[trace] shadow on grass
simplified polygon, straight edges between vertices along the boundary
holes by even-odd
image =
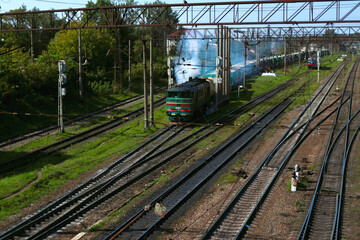
[[[324,66],[320,67],[320,70],[330,70],[333,68],[331,67]]]
[[[0,154],[0,159],[7,159],[7,161],[2,160],[0,163],[2,164],[0,172],[0,179],[15,175],[33,171],[37,171],[48,165],[56,165],[61,163],[71,157],[67,155],[57,152],[51,154],[41,153],[36,154],[36,156],[24,157],[29,153],[25,152],[15,152],[9,151],[5,152],[1,151]],[[8,160],[10,159],[18,159],[16,160]],[[13,158],[8,158],[11,156]]]

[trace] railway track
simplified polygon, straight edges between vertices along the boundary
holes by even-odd
[[[86,140],[94,136],[117,127],[142,114],[143,112],[143,108],[139,108],[135,110],[118,118],[112,120],[80,133],[52,144],[20,156],[10,160],[6,161],[0,163],[0,173],[11,171],[16,168],[23,165],[33,161],[42,156],[44,156],[60,150],[72,145]],[[154,104],[155,107],[159,106],[165,103],[165,98],[155,101]]]
[[[202,239],[238,239],[245,236],[247,229],[248,229],[272,188],[281,172],[290,158],[304,138],[304,134],[311,121],[315,119],[316,113],[318,109],[330,90],[332,86],[341,72],[343,67],[342,65],[335,73],[321,90],[302,112],[289,129],[282,137],[278,143],[243,187],[224,209],[220,215],[205,234]],[[316,107],[311,108],[309,107],[316,104]]]
[[[161,166],[183,152],[194,144],[218,129],[222,126],[214,126],[208,125],[185,137],[179,137],[175,134],[187,128],[174,129],[169,127],[142,146],[136,149],[87,182],[41,211],[3,234],[0,239],[14,238],[15,236],[36,239],[40,239],[60,228],[70,223],[75,219],[85,214],[92,209],[108,201],[113,197],[118,195],[133,184],[143,179],[146,174],[154,171]],[[229,120],[241,114],[263,102],[286,88],[291,82],[285,84],[258,97],[238,109],[232,111],[227,115],[223,117]],[[169,146],[165,146],[170,139],[179,139]],[[166,156],[170,151],[174,152],[170,156]],[[176,153],[172,149],[177,149]]]
[[[146,209],[143,209],[123,223],[119,228],[104,239],[145,239],[157,228],[163,223],[187,201],[218,172],[234,158],[242,148],[243,148],[263,130],[268,124],[279,116],[290,104],[292,100],[288,99],[273,108],[253,123],[225,143],[216,151],[204,159],[192,170],[177,182],[151,201]],[[156,217],[150,210],[156,203],[160,203],[167,207],[167,212],[164,218]]]
[[[129,98],[117,103],[96,110],[87,114],[77,117],[74,118],[70,120],[66,120],[64,123],[65,126],[71,126],[75,124],[76,123],[82,122],[89,121],[95,117],[103,116],[108,114],[112,111],[122,106],[130,104],[142,99],[144,97],[142,96],[137,96],[135,97]],[[31,138],[36,138],[44,136],[49,134],[58,130],[58,126],[50,126],[45,128],[32,132],[5,140],[1,141],[0,144],[0,149],[2,149]]]
[[[359,62],[357,59],[349,75],[344,89],[341,96],[342,100],[349,94],[349,100],[348,105],[343,104],[338,106],[326,152],[313,198],[303,225],[299,234],[298,239],[314,239],[318,238],[337,239],[341,239],[341,220],[345,186],[346,168],[350,151],[356,135],[359,130],[359,109],[352,115],[352,99],[354,87],[355,76],[359,66]],[[356,130],[350,135],[350,126],[355,126]]]
[[[203,160],[203,162],[193,170],[149,203],[146,208],[141,210],[125,222],[112,233],[104,239],[113,239],[117,238],[124,239],[142,239],[150,237],[151,233],[167,220],[174,213],[204,185],[210,181],[218,171],[219,171],[244,147],[275,118],[290,104],[291,100],[288,98],[280,104],[275,107],[264,115],[250,126],[237,135],[218,150],[210,156]],[[164,218],[157,218],[151,213],[148,211],[158,202],[160,202],[167,207],[167,212]],[[275,115],[274,111],[279,111]]]

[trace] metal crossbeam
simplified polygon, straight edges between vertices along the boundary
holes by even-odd
[[[231,39],[246,39],[250,41],[262,40],[267,39],[278,39],[278,40],[286,38],[287,39],[306,39],[310,38],[320,40],[327,40],[335,38],[339,39],[342,41],[360,41],[360,27],[356,26],[348,26],[336,27],[328,26],[318,27],[309,26],[305,27],[250,27],[234,28],[230,28],[231,32]],[[190,29],[183,29],[185,34],[180,36],[186,39],[216,39],[216,28],[198,28],[196,29],[192,28]]]
[[[150,27],[189,26],[196,27],[216,25],[225,25],[229,26],[233,25],[278,24],[307,24],[360,23],[360,15],[359,13],[360,5],[359,1],[349,0],[337,0],[333,1],[323,0],[264,0],[260,1],[240,1],[197,3],[181,4],[156,4],[152,5],[116,6],[39,11],[0,13],[0,32],[21,31],[38,31],[85,28],[109,28],[132,27]],[[37,19],[40,15],[48,20],[37,24],[33,28],[28,24],[24,24],[26,19]],[[177,14],[178,23],[171,19],[165,16],[170,9]]]

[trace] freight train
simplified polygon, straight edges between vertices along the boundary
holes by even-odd
[[[207,107],[211,105],[214,100],[215,88],[213,82],[207,80],[203,78],[196,78],[192,79],[191,76],[188,81],[168,90],[167,92],[166,105],[166,113],[170,121],[175,122],[180,122],[189,121],[193,119],[200,113],[205,111]]]
[[[250,77],[257,74],[261,71],[269,71],[275,68],[282,66],[284,62],[284,55],[280,56],[276,56],[266,57],[259,59],[259,65],[257,68],[255,59],[249,60],[246,63],[246,77]],[[230,71],[231,85],[234,89],[238,86],[243,84],[244,70],[244,63],[238,63],[231,66]],[[214,79],[216,76],[216,70],[212,70],[207,72],[200,76],[202,78]],[[293,53],[287,55],[287,63],[298,61],[299,53]],[[304,52],[300,53],[300,57],[304,57]]]
[[[213,104],[215,96],[215,87],[213,81],[216,76],[216,70],[212,70],[197,77],[193,78],[190,77],[188,81],[168,90],[167,92],[166,105],[166,113],[170,121],[175,122],[184,122],[193,120],[199,113],[204,112],[207,107]],[[262,70],[268,70],[283,65],[284,59],[284,55],[282,56],[277,56],[261,58],[259,63],[259,67],[256,67],[256,60],[248,60],[247,62],[246,77],[259,73]],[[232,88],[243,84],[244,67],[242,63],[231,65],[230,75]],[[287,55],[287,62],[298,61],[299,54],[302,59],[306,53],[303,52],[301,53],[294,53]],[[325,54],[325,49],[321,54],[321,55]]]

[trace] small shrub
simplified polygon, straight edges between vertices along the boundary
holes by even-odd
[[[110,82],[104,81],[97,82],[93,81],[95,82],[89,82],[89,84],[88,84],[92,92],[98,95],[99,96],[105,96],[112,93],[113,89],[112,90],[112,86]]]

